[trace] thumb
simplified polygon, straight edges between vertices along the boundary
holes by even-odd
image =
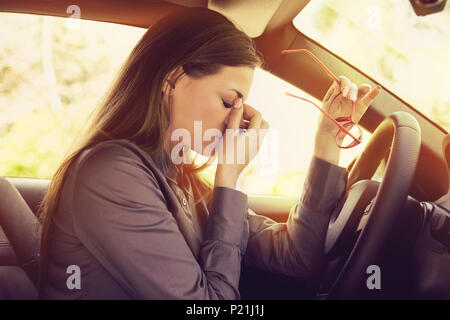
[[[230,114],[228,125],[227,129],[239,129],[241,120],[243,114],[243,110],[242,99],[240,98],[238,99],[237,99],[234,105]]]

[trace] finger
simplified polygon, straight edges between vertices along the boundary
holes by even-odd
[[[361,119],[373,101],[381,91],[381,87],[377,86],[377,87],[369,91],[357,104],[356,112],[355,112],[353,120],[357,122]]]
[[[262,116],[260,112],[256,110],[255,111],[249,121],[250,121],[249,124],[248,129],[259,129],[261,125],[262,120]],[[245,111],[245,105],[244,107],[244,113]]]
[[[369,84],[362,84],[359,86],[358,93],[358,99],[360,99],[371,90],[371,85]]]
[[[340,89],[340,85],[335,81],[333,81],[333,83],[328,90],[323,100],[323,102],[328,102],[335,95],[339,93]]]
[[[242,118],[243,112],[242,99],[237,99],[230,113],[230,117],[228,123],[227,129],[239,129],[240,125],[239,127]],[[238,107],[236,109],[236,106],[240,106]]]
[[[370,90],[361,100],[361,102],[363,105],[368,107],[375,99],[379,94],[381,92],[381,88],[378,84],[374,89]]]
[[[350,86],[351,82],[348,78],[342,75],[337,78],[340,80],[340,88],[343,97],[347,98],[347,96],[350,90]]]
[[[262,119],[261,125],[260,129],[267,129],[265,130],[269,129],[270,125],[269,124],[266,120]]]
[[[263,135],[267,132],[269,128],[269,124],[266,120],[262,119],[261,120],[260,126],[257,130],[257,131],[259,135]]]
[[[348,95],[348,99],[349,99],[356,102],[357,97],[358,93],[358,88],[356,84],[355,83],[351,83],[350,85],[350,89]]]
[[[260,149],[267,133],[269,128],[269,125],[267,121],[263,119],[262,119],[260,128],[258,130],[257,128],[258,142],[258,150]]]
[[[266,120],[262,119],[261,125],[259,131],[259,133],[262,137],[263,139],[266,134],[269,128],[269,124]]]
[[[251,119],[255,114],[259,113],[259,111],[251,106],[247,104],[243,104],[243,116],[245,120],[251,120]]]

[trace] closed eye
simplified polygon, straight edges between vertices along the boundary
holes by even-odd
[[[222,99],[223,105],[227,108],[231,108],[233,105],[226,102]]]

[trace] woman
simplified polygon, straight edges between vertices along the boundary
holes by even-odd
[[[291,209],[287,223],[279,223],[248,210],[247,195],[236,189],[236,182],[241,172],[257,153],[246,144],[244,150],[235,148],[240,142],[252,142],[263,136],[268,125],[257,110],[244,103],[252,83],[254,68],[263,65],[251,39],[219,13],[202,8],[186,8],[165,17],[149,28],[128,57],[113,85],[88,126],[79,146],[59,167],[38,211],[43,224],[39,292],[43,299],[240,299],[239,284],[241,262],[261,269],[317,281],[321,272],[324,240],[332,208],[345,190],[346,170],[338,166],[339,150],[334,141],[336,126],[322,116],[319,121],[314,153],[300,202]],[[206,167],[178,161],[187,158],[191,143],[183,140],[181,150],[171,134],[182,131],[198,140],[194,121],[201,121],[201,138],[208,129],[224,133],[209,156],[220,156],[213,186],[202,180],[198,173]],[[378,91],[363,86],[359,88],[342,76],[339,86],[336,82],[324,98],[324,107],[340,92],[332,111],[336,117],[348,112],[351,101],[358,99],[358,121]],[[205,140],[193,145],[193,150],[205,154]],[[244,156],[244,163],[231,159],[230,150]],[[224,142],[236,139],[232,149]],[[253,138],[248,132],[258,133]]]

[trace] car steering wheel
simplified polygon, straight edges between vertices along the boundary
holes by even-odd
[[[328,279],[327,293],[318,295],[326,299],[345,299],[354,298],[365,284],[368,277],[368,267],[372,265],[379,265],[377,260],[383,248],[384,244],[390,235],[407,196],[417,165],[421,142],[421,132],[420,127],[416,119],[408,113],[400,111],[389,115],[376,129],[366,147],[349,172],[346,195],[337,209],[339,213],[332,216],[330,221],[325,244],[326,262],[327,267],[322,277],[322,284]],[[389,156],[381,184],[371,179],[381,161]],[[342,253],[344,239],[347,240],[347,252],[340,257],[341,263],[330,268],[331,258],[336,251]],[[355,235],[355,226],[360,225],[363,219],[365,223],[360,229],[359,235]],[[348,239],[352,239],[348,247]],[[369,199],[373,200],[367,205]]]

